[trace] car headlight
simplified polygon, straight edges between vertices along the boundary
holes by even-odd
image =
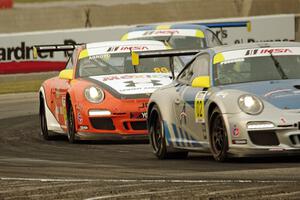
[[[104,92],[100,88],[95,86],[91,86],[91,87],[86,88],[84,92],[84,94],[87,100],[92,103],[99,103],[103,101],[104,97]]]
[[[247,94],[239,97],[238,102],[240,109],[244,112],[251,115],[256,115],[262,112],[263,108],[263,105],[262,101],[258,98],[252,95]]]

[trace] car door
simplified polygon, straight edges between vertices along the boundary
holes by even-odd
[[[58,78],[56,81],[55,86],[52,90],[53,98],[51,99],[54,99],[56,108],[55,109],[55,115],[57,119],[63,128],[66,128],[67,121],[66,110],[66,98],[65,100],[66,94],[70,86],[70,80],[62,79]],[[69,57],[68,61],[67,61],[65,69],[74,69],[75,58],[76,58],[75,53],[73,53],[73,56]]]
[[[210,57],[208,53],[203,53],[196,58],[182,73],[178,76],[176,88],[176,97],[174,101],[174,108],[176,115],[176,121],[178,128],[178,133],[182,146],[187,147],[199,147],[202,145],[197,141],[203,141],[205,138],[204,131],[205,125],[198,122],[195,113],[195,100],[197,95],[202,94],[206,94],[206,89],[202,88],[196,88],[192,87],[192,82],[196,77],[209,75],[209,71]]]

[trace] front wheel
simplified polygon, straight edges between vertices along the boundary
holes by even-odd
[[[227,156],[228,146],[228,139],[226,126],[221,112],[219,108],[215,108],[211,116],[210,121],[210,143],[211,151],[215,160],[221,162],[226,160],[228,155]]]
[[[150,113],[149,126],[149,135],[150,143],[153,149],[154,154],[160,159],[175,158],[186,158],[188,154],[188,152],[184,151],[172,152],[168,152],[166,142],[165,136],[163,130],[164,132],[163,122],[159,108],[155,105],[151,111]]]
[[[45,105],[46,107],[44,100],[44,99],[42,96],[40,99],[40,111],[39,109],[40,123],[41,131],[40,133],[43,139],[48,140],[50,139],[50,135],[48,129],[46,116]]]
[[[67,132],[69,143],[76,143],[76,137],[75,139],[76,134],[76,130],[74,117],[74,113],[73,108],[70,102],[68,109],[67,122],[68,128]]]

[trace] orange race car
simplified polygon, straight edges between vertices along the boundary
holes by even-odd
[[[36,46],[34,51],[65,51],[73,49],[73,54],[69,59],[64,70],[60,72],[59,76],[46,80],[42,85],[39,93],[40,105],[41,134],[45,140],[50,138],[52,132],[67,134],[70,143],[74,143],[77,140],[95,139],[128,138],[146,138],[147,134],[146,119],[146,115],[147,105],[149,97],[154,90],[171,82],[170,75],[182,68],[182,61],[176,56],[172,60],[166,57],[135,59],[137,56],[134,51],[141,52],[167,49],[163,42],[155,41],[150,41],[140,40],[138,41],[116,41],[96,43],[75,46],[65,45],[50,45]]]

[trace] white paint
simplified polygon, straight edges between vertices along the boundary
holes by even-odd
[[[138,94],[152,93],[157,89],[163,86],[171,83],[173,81],[168,77],[171,76],[167,73],[135,73],[133,74],[117,74],[111,75],[91,76],[90,78],[101,82],[107,85],[117,91],[118,93],[127,95]]]
[[[43,86],[42,88],[41,86],[40,91],[42,94],[44,98],[44,102],[46,118],[48,130],[51,131],[58,133],[65,133],[58,122],[53,114],[50,110],[48,106],[49,102],[48,103],[45,99],[45,92]]]
[[[178,36],[191,36],[195,37],[196,35],[196,30],[190,29],[175,29],[167,30],[169,29],[166,29],[162,30],[154,30],[140,31],[136,31],[128,33],[127,39],[131,39],[139,38],[152,37],[172,36],[170,35]]]
[[[300,181],[294,180],[262,180],[242,179],[220,179],[216,180],[202,179],[170,179],[79,179],[67,178],[63,179],[53,178],[35,178],[13,177],[0,177],[0,180],[7,181],[30,181],[51,182],[112,182],[133,183],[131,182],[144,183],[297,183]]]
[[[275,56],[281,56],[296,55],[300,55],[300,47],[274,47],[270,48],[260,48],[250,49],[236,50],[224,52],[222,52],[222,54],[224,57],[224,62],[221,63],[226,64],[229,62],[227,61],[238,61],[240,58],[242,62],[245,59],[243,58],[256,57],[270,56],[270,53]],[[250,51],[250,55],[249,53]]]
[[[166,45],[162,42],[158,41],[140,40],[133,40],[129,41],[110,41],[106,42],[94,43],[87,44],[87,49],[89,57],[90,56],[94,56],[102,54],[105,54],[110,53],[108,54],[117,53],[128,53],[132,51],[146,51],[159,50],[163,50],[167,49]]]

